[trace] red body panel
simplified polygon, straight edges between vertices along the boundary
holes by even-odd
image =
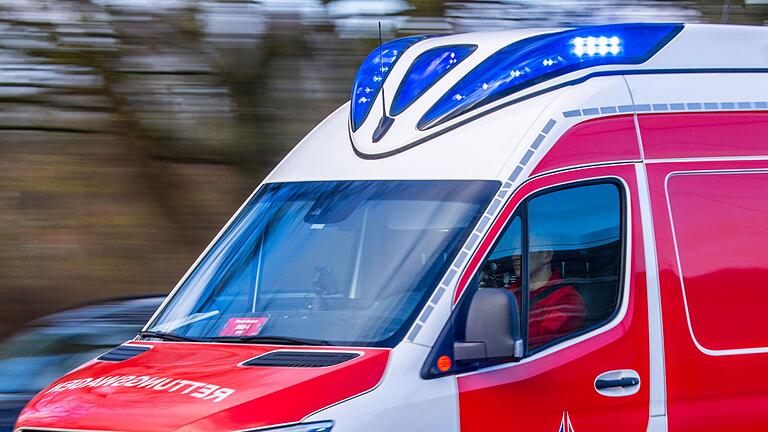
[[[693,335],[705,349],[722,350],[768,347],[768,316],[765,302],[755,300],[768,298],[766,291],[768,252],[765,242],[768,237],[768,173],[700,173],[684,175],[673,175],[668,178],[667,189],[684,286],[684,292]]]
[[[633,115],[619,116],[593,119],[576,125],[570,129],[561,137],[536,166],[532,175],[537,175],[545,172],[568,167],[608,162],[625,161],[637,161],[641,159]]]
[[[674,171],[721,170],[768,168],[767,161],[743,161],[739,162],[699,162],[651,164],[648,168],[652,199],[662,301],[667,383],[667,406],[669,431],[683,431],[764,430],[768,422],[768,379],[764,378],[768,363],[768,353],[760,352],[711,355],[700,350],[695,344],[688,326],[683,291],[681,284],[665,185],[666,177]],[[702,197],[689,198],[691,194],[683,194],[682,187],[691,185],[672,181],[673,211],[677,232],[683,245],[681,266],[691,276],[684,279],[691,304],[693,330],[705,349],[727,349],[753,347],[765,341],[766,305],[768,301],[765,237],[751,239],[762,244],[762,253],[750,247],[744,232],[723,224],[734,221],[731,216],[723,218],[723,212],[749,212],[751,220],[744,220],[743,228],[757,225],[768,226],[768,216],[758,213],[766,201],[755,208],[734,208],[729,201],[717,203],[718,197],[757,204],[747,197],[756,192],[768,198],[768,190],[759,182],[749,185],[744,196],[733,190],[730,181],[719,184],[714,178],[687,179],[686,183],[694,182],[697,190],[708,189],[710,203],[706,213],[695,212],[701,208]],[[694,233],[704,225],[719,226],[716,230],[709,228],[705,237]],[[739,265],[733,260],[755,263],[752,267]],[[700,297],[708,292],[715,297],[710,299]],[[696,246],[689,244],[694,237],[697,242]],[[742,251],[734,251],[734,247],[745,247]],[[697,276],[698,270],[707,272]]]
[[[203,387],[186,392],[189,386],[173,390],[174,386],[159,390],[137,386],[113,385],[66,389],[41,393],[33,399],[18,420],[18,427],[47,427],[65,429],[111,430],[144,432],[163,431],[230,431],[296,422],[318,410],[369,390],[376,386],[383,375],[389,351],[382,349],[353,349],[364,354],[338,366],[315,368],[262,367],[238,366],[242,362],[279,348],[254,345],[172,343],[142,343],[153,346],[152,350],[122,362],[93,362],[63,377],[48,389],[55,389],[57,384],[79,379],[117,376],[162,377],[205,383],[235,390],[220,401],[192,396]],[[299,347],[301,350],[322,348]],[[293,350],[297,347],[282,348]]]
[[[652,114],[639,115],[638,120],[642,137],[644,154],[647,159],[672,158],[754,156],[768,156],[768,148],[764,137],[768,135],[768,112],[728,112],[726,113],[698,113]]]
[[[768,423],[768,381],[765,377],[768,361],[766,330],[768,295],[765,284],[768,273],[768,255],[766,229],[768,225],[768,172],[754,172],[768,169],[767,160],[664,162],[649,163],[647,167],[652,206],[661,292],[666,370],[666,385],[668,426],[670,431],[763,431]],[[641,134],[646,156],[656,158],[713,156],[766,155],[767,151],[768,113],[742,112],[650,115],[640,115]],[[701,344],[699,349],[692,336],[691,329]],[[686,309],[692,313],[690,329]],[[751,348],[743,351],[721,351]]]
[[[648,376],[649,372],[648,327],[643,248],[634,169],[633,165],[619,165],[610,167],[591,168],[550,175],[531,181],[518,190],[491,229],[491,233],[480,246],[480,250],[461,280],[463,287],[520,201],[532,192],[557,184],[596,177],[620,177],[629,185],[628,199],[631,211],[631,261],[627,270],[630,288],[627,313],[620,323],[607,331],[565,348],[540,357],[488,370],[482,370],[458,378],[461,428],[462,432],[482,432],[494,430],[557,431],[566,410],[575,430],[592,431],[615,431],[618,424],[623,431],[645,431],[648,423],[649,407]],[[620,369],[631,369],[638,372],[642,383],[638,394],[622,397],[608,397],[598,394],[594,387],[594,379],[603,372]]]

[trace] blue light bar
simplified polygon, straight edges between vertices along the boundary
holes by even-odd
[[[403,53],[414,44],[426,38],[426,36],[411,36],[392,40],[373,50],[364,61],[359,69],[354,81],[351,98],[351,110],[352,130],[356,131],[366,119],[381,88],[389,73]]]
[[[425,130],[534,85],[577,70],[604,65],[641,64],[649,59],[679,33],[684,27],[680,24],[618,24],[574,29],[555,33],[539,35],[518,41],[496,52],[477,66],[458,82],[430,108],[418,123],[419,130]]]
[[[452,68],[460,63],[476,50],[477,45],[452,45],[438,47],[425,51],[416,58],[405,75],[395,95],[389,115],[396,116],[401,113],[430,88]]]

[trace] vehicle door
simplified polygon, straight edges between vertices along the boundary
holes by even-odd
[[[468,301],[478,289],[504,288],[515,295],[520,309],[524,352],[519,358],[482,365],[458,376],[461,432],[500,430],[545,431],[646,431],[649,419],[649,370],[648,325],[644,255],[635,165],[624,164],[566,171],[534,178],[519,188],[502,211],[460,280],[461,302]]]

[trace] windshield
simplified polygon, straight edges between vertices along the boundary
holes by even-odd
[[[498,187],[498,183],[489,181],[345,181],[267,184],[254,196],[193,271],[148,330],[202,340],[273,337],[320,341],[335,345],[392,346],[399,341],[445,271]]]

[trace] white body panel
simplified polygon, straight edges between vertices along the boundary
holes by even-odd
[[[745,26],[698,24],[690,24],[685,26],[681,33],[647,62],[631,69],[728,69],[765,68],[768,63],[768,41],[765,28]]]
[[[526,132],[549,103],[557,96],[557,91],[543,97],[530,100],[446,133],[437,140],[430,141],[393,156],[381,159],[363,159],[356,155],[351,143],[347,129],[349,114],[348,104],[335,112],[317,128],[308,135],[297,147],[267,178],[268,182],[323,180],[380,179],[498,179],[507,159],[512,155]]]
[[[549,134],[551,138],[545,141],[526,164],[525,175],[530,171],[561,134],[584,118],[563,118],[562,112],[582,107],[631,106],[632,102],[623,77],[598,77],[582,85],[564,88],[493,112],[463,126],[446,132],[438,138],[389,157],[378,159],[365,159],[358,156],[353,149],[346,127],[349,116],[349,104],[342,106],[305,137],[267,178],[266,182],[337,180],[416,179],[481,179],[505,181],[525,157],[531,146],[551,118],[557,123]]]
[[[666,381],[664,365],[664,341],[662,321],[662,310],[653,222],[646,168],[643,164],[637,164],[636,169],[641,217],[643,228],[643,241],[645,253],[645,261],[647,278],[646,282],[647,288],[649,328],[650,378],[650,409],[649,415],[651,419],[648,431],[666,431]]]
[[[679,74],[659,76],[655,75],[635,75],[626,77],[638,113],[655,112],[671,112],[722,111],[768,109],[768,73],[714,73],[712,74]]]
[[[413,344],[400,344],[391,354],[385,375],[378,387],[369,392],[345,402],[327,408],[309,416],[305,421],[320,421],[331,419],[335,421],[333,432],[393,432],[415,432],[428,431],[459,432],[458,394],[455,377],[447,377],[424,381],[418,374],[430,349]]]

